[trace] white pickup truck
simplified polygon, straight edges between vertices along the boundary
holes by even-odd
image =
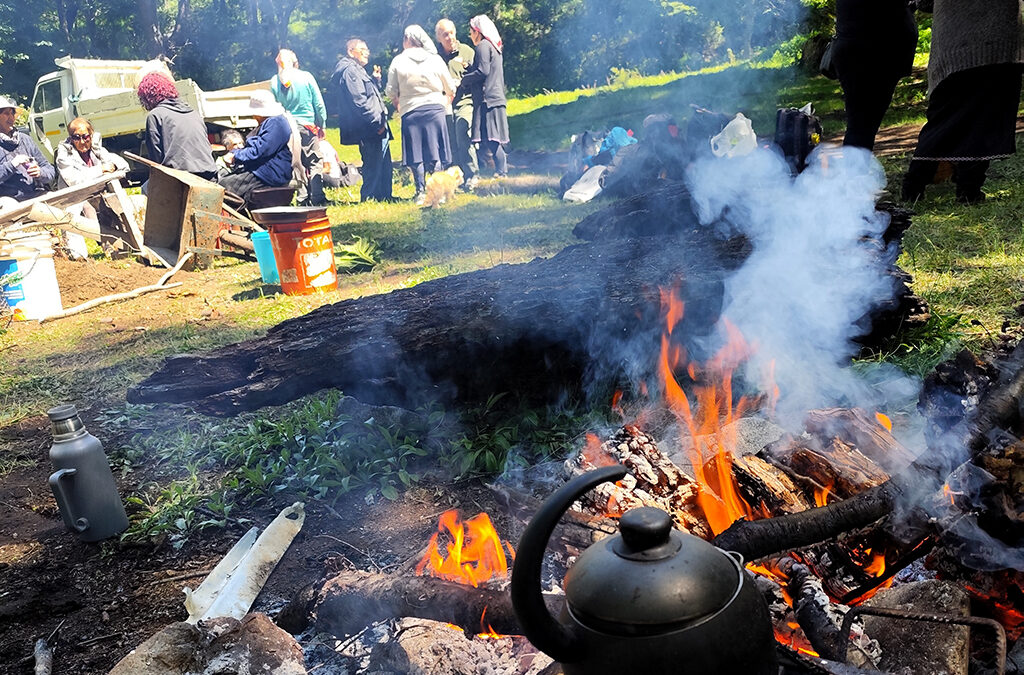
[[[103,138],[104,147],[113,151],[129,150],[143,155],[145,149],[143,138],[147,112],[141,105],[135,92],[141,77],[155,69],[153,62],[79,59],[68,56],[54,60],[59,70],[40,77],[36,84],[29,112],[30,132],[44,154],[52,160],[56,146],[66,138],[68,122],[79,116],[89,119],[95,129]],[[254,89],[269,89],[269,80],[216,91],[203,91],[191,78],[175,81],[181,98],[205,119],[213,143],[219,141],[219,133],[227,128],[251,129],[256,126],[255,120],[247,115],[249,92]]]

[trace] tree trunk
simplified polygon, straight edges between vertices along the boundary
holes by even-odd
[[[208,354],[170,357],[156,373],[129,392],[130,402],[192,402],[203,412],[222,415],[286,402],[325,387],[336,387],[365,402],[413,407],[429,399],[478,401],[498,392],[515,391],[538,403],[554,400],[568,389],[578,388],[588,374],[614,378],[635,365],[636,356],[623,345],[639,346],[640,358],[657,358],[660,333],[658,289],[679,280],[687,318],[682,328],[691,335],[707,333],[718,318],[723,296],[723,261],[732,253],[708,245],[706,231],[688,234],[591,243],[569,247],[554,257],[447,277],[389,293],[339,302],[277,325],[264,337],[222,348]]]

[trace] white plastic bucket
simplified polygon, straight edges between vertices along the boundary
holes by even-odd
[[[0,278],[9,273],[17,273],[22,277],[19,281],[0,287],[8,307],[14,311],[16,320],[36,320],[62,311],[62,305],[53,257],[53,250],[48,236],[20,240],[17,244],[0,247]]]

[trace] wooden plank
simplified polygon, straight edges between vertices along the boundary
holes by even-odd
[[[0,209],[0,227],[8,224],[12,224],[28,216],[34,204],[45,204],[61,209],[80,203],[103,192],[108,182],[124,178],[126,172],[115,172],[105,174],[90,181],[77,185],[46,193],[28,200],[23,201],[4,209]]]

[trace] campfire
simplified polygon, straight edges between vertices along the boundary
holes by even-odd
[[[884,663],[893,663],[885,637],[888,628],[865,602],[894,583],[896,575],[934,548],[942,533],[927,528],[909,537],[896,535],[892,520],[851,524],[847,519],[811,542],[774,540],[767,547],[752,526],[836,509],[891,484],[894,475],[914,465],[915,457],[893,434],[893,422],[886,413],[855,408],[817,409],[807,413],[802,434],[788,434],[770,423],[780,393],[770,366],[752,374],[745,367],[758,348],[726,321],[722,345],[704,363],[693,362],[671,336],[685,316],[685,306],[671,289],[661,292],[664,326],[655,381],[636,383],[631,392],[616,391],[612,405],[625,423],[605,440],[590,432],[578,454],[566,461],[566,474],[580,476],[599,468],[623,465],[629,472],[619,480],[599,485],[581,498],[566,530],[561,532],[548,585],[559,589],[562,575],[584,547],[616,530],[616,521],[632,508],[652,505],[670,514],[677,528],[755,558],[745,566],[768,605],[778,651],[788,655],[788,672],[874,672]],[[512,544],[500,536],[486,512],[464,520],[453,509],[442,514],[411,574],[392,576],[346,572],[321,588],[316,612],[319,626],[341,636],[360,632],[375,621],[419,619],[414,625],[436,643],[446,631],[471,642],[489,638],[515,645],[514,652],[544,659],[524,639],[506,594],[509,564],[516,557]],[[1022,619],[1011,597],[1021,589],[1019,574],[1003,572],[998,575],[977,574],[965,587],[1016,638]],[[950,477],[938,492],[952,509],[965,494]],[[924,619],[957,621],[927,609]],[[857,621],[842,621],[853,606],[861,616]],[[1003,659],[998,645],[982,658]],[[648,426],[672,441],[659,441],[645,430]],[[369,615],[350,609],[376,607]],[[549,596],[552,608],[560,604],[559,596]],[[650,400],[656,392],[664,396],[660,403]],[[849,665],[830,670],[835,660]]]

